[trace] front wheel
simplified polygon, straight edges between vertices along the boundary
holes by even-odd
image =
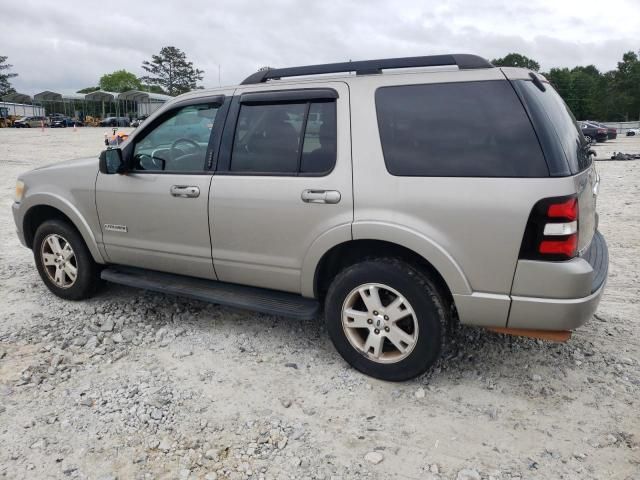
[[[590,145],[593,141],[592,137],[588,135],[585,135],[585,138]]]
[[[446,301],[427,274],[398,259],[375,259],[361,262],[347,268],[336,277],[331,285],[325,301],[325,310],[327,329],[336,348],[346,361],[359,371],[376,378],[391,381],[403,381],[424,373],[438,358],[444,343],[449,317]]]
[[[68,223],[58,220],[47,220],[39,226],[34,237],[33,250],[36,266],[43,281],[50,291],[61,298],[73,300],[78,300],[90,297],[94,292],[99,281],[98,274],[98,268],[80,234]]]

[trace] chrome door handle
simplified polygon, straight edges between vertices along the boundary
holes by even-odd
[[[174,185],[170,187],[170,191],[171,195],[175,197],[186,198],[192,198],[199,197],[200,193],[199,187],[195,186],[190,186]]]
[[[308,190],[310,189],[302,191],[301,198],[305,203],[314,203],[335,204],[339,203],[341,199],[341,195],[339,191],[331,190]]]

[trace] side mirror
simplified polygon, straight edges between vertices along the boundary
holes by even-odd
[[[126,166],[122,157],[122,150],[119,148],[113,148],[111,149],[107,149],[101,152],[99,159],[99,169],[102,174],[114,174],[119,173],[121,174],[126,172]]]

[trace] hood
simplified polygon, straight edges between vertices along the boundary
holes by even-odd
[[[99,156],[85,158],[69,160],[50,164],[35,168],[33,171],[47,170],[60,169],[69,169],[80,168],[93,167],[98,168]]]
[[[65,184],[72,183],[74,179],[82,178],[86,175],[93,176],[97,175],[99,167],[99,160],[96,155],[95,157],[70,160],[60,162],[39,167],[19,175],[18,179],[30,183],[51,183],[56,184],[61,182]]]

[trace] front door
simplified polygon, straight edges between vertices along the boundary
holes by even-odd
[[[213,178],[211,197],[213,258],[219,280],[307,294],[301,287],[303,264],[314,243],[330,237],[332,244],[350,240],[353,208],[348,87],[343,82],[326,82],[317,86],[309,82],[304,89],[278,86],[258,89],[249,86],[236,90],[226,123],[216,174]]]
[[[98,174],[96,186],[96,200],[105,250],[111,263],[133,266],[205,278],[216,279],[212,262],[208,220],[209,196],[212,174],[207,165],[213,143],[210,139],[215,128],[224,121],[216,116],[221,106],[220,100],[191,103],[170,109],[136,135],[123,151],[123,155],[130,156],[131,171],[125,174]]]

